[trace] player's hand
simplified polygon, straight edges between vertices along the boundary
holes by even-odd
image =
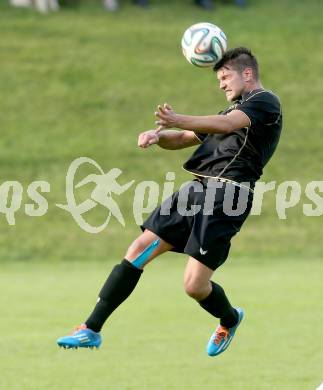
[[[158,128],[153,130],[149,130],[139,134],[138,139],[138,146],[142,148],[146,148],[152,145],[157,144],[158,144],[159,140],[159,136],[158,134],[160,130],[164,127],[160,126]]]
[[[155,115],[158,119],[155,123],[160,126],[162,126],[165,128],[177,127],[177,124],[178,116],[174,111],[170,105],[166,103],[163,104],[165,105],[158,105],[157,112],[156,110]]]

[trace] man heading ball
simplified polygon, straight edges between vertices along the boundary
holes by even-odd
[[[122,262],[114,267],[99,294],[98,302],[88,319],[70,336],[61,337],[56,343],[66,348],[89,347],[98,347],[101,343],[100,331],[107,318],[133,291],[142,274],[144,267],[156,257],[168,251],[173,251],[188,254],[188,259],[184,276],[184,284],[186,293],[211,315],[219,319],[220,323],[207,344],[207,351],[210,356],[218,355],[226,350],[244,316],[243,310],[232,306],[222,287],[211,280],[214,271],[225,262],[228,256],[231,238],[239,231],[251,208],[255,182],[261,177],[262,170],[273,154],[279,141],[282,125],[282,114],[279,99],[271,92],[263,88],[259,78],[258,62],[249,49],[241,47],[227,51],[221,60],[214,68],[220,86],[231,106],[217,115],[197,116],[177,114],[169,104],[159,105],[156,113],[158,128],[141,133],[138,140],[139,147],[144,148],[156,144],[165,149],[179,149],[199,145],[183,167],[196,178],[182,190],[176,192],[151,214],[142,226],[143,233],[130,245]],[[183,191],[187,194],[187,210],[191,210],[193,206],[198,206],[198,211],[194,213],[181,212],[181,202]],[[236,208],[234,213],[228,212],[225,206],[226,198],[231,198]],[[213,196],[210,209],[210,192]],[[168,130],[173,127],[179,130]]]

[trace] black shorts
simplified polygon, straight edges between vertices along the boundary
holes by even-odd
[[[201,181],[197,180],[191,181],[156,208],[140,228],[147,229],[153,232],[166,242],[173,246],[173,251],[187,254],[214,270],[224,263],[228,256],[231,238],[238,232],[249,213],[252,205],[253,192],[245,187],[240,187],[231,183],[219,182],[213,179],[205,179]]]

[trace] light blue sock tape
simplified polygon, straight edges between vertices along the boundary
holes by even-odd
[[[139,269],[143,266],[153,252],[159,245],[161,240],[157,239],[150,244],[132,263],[132,265]]]

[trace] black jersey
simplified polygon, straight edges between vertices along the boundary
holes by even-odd
[[[198,176],[211,177],[221,177],[233,180],[239,182],[243,181],[254,182],[260,178],[263,168],[269,160],[274,152],[278,143],[282,126],[282,115],[280,102],[277,96],[271,92],[263,89],[259,89],[250,92],[244,95],[229,108],[219,113],[225,115],[235,109],[242,111],[249,117],[251,126],[237,130],[228,134],[208,134],[196,133],[197,138],[200,140],[201,144],[196,150],[190,158],[183,166],[184,169]]]

